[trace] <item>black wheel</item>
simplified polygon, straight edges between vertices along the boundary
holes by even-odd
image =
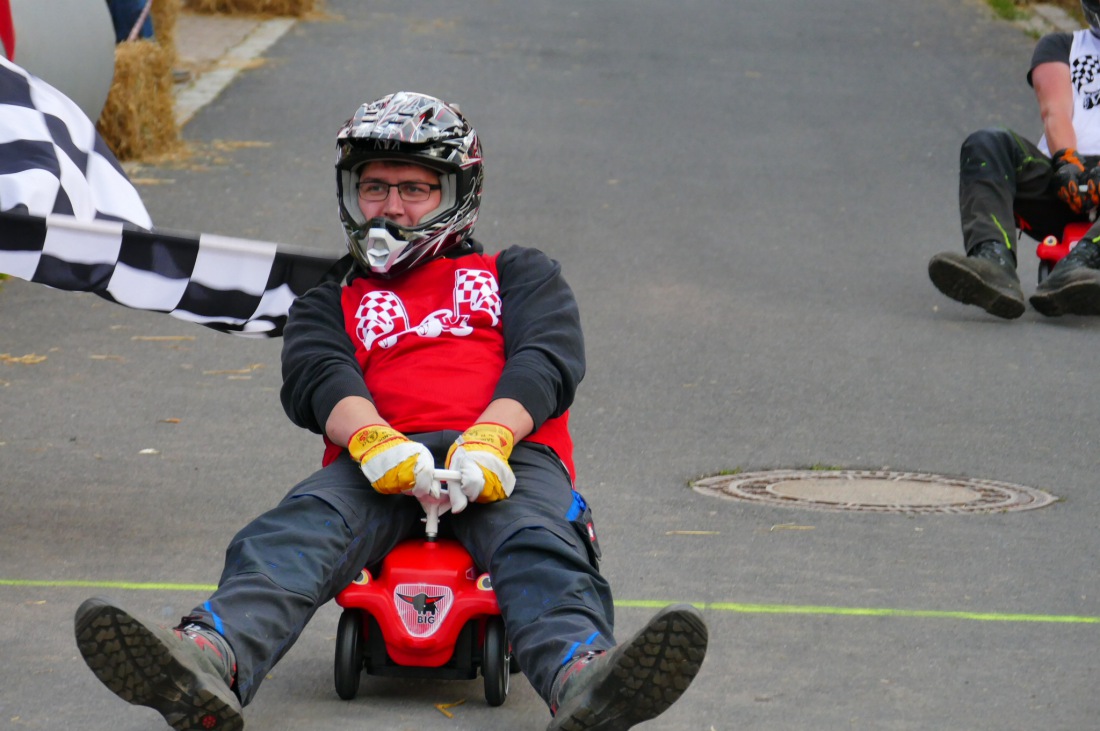
[[[514,653],[509,652],[509,671],[512,675],[520,672],[520,667],[517,659]]]
[[[1040,260],[1038,268],[1038,282],[1042,283],[1049,275],[1053,267],[1051,262],[1044,260]]]
[[[357,696],[361,673],[364,664],[363,648],[364,644],[363,634],[362,613],[358,610],[344,610],[340,617],[336,641],[334,679],[337,693],[343,700],[352,700]]]
[[[503,621],[498,615],[486,620],[484,643],[482,657],[482,674],[484,678],[485,696],[487,703],[491,706],[500,706],[505,702],[509,690],[510,678],[510,653]]]

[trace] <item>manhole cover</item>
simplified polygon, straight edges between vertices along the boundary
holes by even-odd
[[[816,510],[900,513],[988,513],[1028,510],[1043,507],[1057,500],[1055,496],[1040,490],[1013,484],[979,479],[947,477],[933,474],[905,472],[840,470],[776,470],[710,477],[692,483],[693,490],[705,495],[765,504]]]

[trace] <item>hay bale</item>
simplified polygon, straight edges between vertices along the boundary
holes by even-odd
[[[205,13],[248,14],[261,14],[279,16],[301,17],[314,10],[316,0],[184,0],[185,7],[196,12]]]
[[[114,79],[107,99],[97,125],[100,134],[119,160],[124,161],[168,153],[180,144],[179,131],[175,121],[171,55],[157,42],[147,40],[120,43],[116,46]]]
[[[178,17],[181,9],[181,0],[153,0],[150,14],[152,18],[155,39],[168,54],[171,67],[177,66],[179,60],[175,35]]]

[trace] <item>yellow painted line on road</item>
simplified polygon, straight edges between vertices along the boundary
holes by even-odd
[[[212,592],[218,587],[210,584],[190,584],[146,582],[99,581],[83,580],[32,580],[4,579],[0,578],[0,586],[30,587],[43,588],[83,588],[106,589],[136,590],[179,591],[195,591]]]
[[[1092,616],[1034,614],[880,608],[870,608],[806,605],[762,604],[726,602],[681,602],[690,604],[703,611],[749,614],[908,618],[943,619],[975,621],[1078,624],[1100,624],[1100,617]],[[94,581],[88,580],[28,580],[0,578],[0,586],[43,588],[80,588],[148,591],[182,591],[213,592],[217,587],[211,584],[190,584],[155,582]],[[617,609],[636,608],[661,608],[678,602],[658,600],[616,600],[614,604]]]
[[[751,614],[769,614],[876,617],[952,619],[979,621],[1088,624],[1100,624],[1100,617],[1091,616],[1026,614],[929,610],[918,610],[801,605],[753,604],[718,602],[710,603],[688,602],[701,610]],[[647,600],[615,600],[615,608],[658,608],[666,606],[671,602]]]

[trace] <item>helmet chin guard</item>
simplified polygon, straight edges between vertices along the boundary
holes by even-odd
[[[359,250],[360,258],[367,263],[371,272],[385,277],[394,265],[401,260],[407,252],[409,243],[403,235],[401,228],[391,221],[381,218],[373,218],[368,221],[364,227],[366,231],[365,236],[355,241],[355,245]]]

